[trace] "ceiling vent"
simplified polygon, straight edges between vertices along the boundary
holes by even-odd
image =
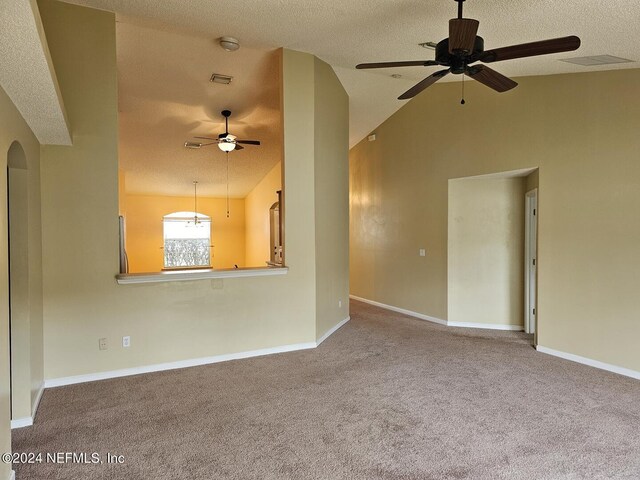
[[[437,46],[437,43],[433,42],[422,42],[424,43],[420,43],[417,45],[427,49],[435,50]]]
[[[202,147],[202,143],[192,142],[187,141],[186,143],[185,141],[184,147],[192,149],[198,149]]]
[[[210,81],[214,83],[225,84],[227,85],[231,83],[233,78],[232,76],[224,75],[215,73],[211,75]]]
[[[596,56],[592,56],[578,57],[565,59],[561,59],[561,61],[578,65],[585,66],[592,66],[605,65],[635,62],[632,60],[626,59],[609,55],[600,55]]]

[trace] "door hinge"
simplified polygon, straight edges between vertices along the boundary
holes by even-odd
[[[536,260],[534,257],[533,262],[534,267],[536,264]]]
[[[536,308],[533,308],[533,314],[535,317],[536,313]]]
[[[533,214],[535,217],[536,213],[536,209],[533,210]]]

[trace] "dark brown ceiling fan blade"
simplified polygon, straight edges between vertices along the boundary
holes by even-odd
[[[504,92],[510,90],[518,85],[516,82],[494,70],[484,65],[479,65],[470,67],[466,69],[467,76],[468,75],[475,80],[493,89],[498,92]]]
[[[449,53],[453,53],[457,51],[472,52],[474,48],[477,33],[479,25],[479,21],[473,19],[463,18],[458,18],[449,20]]]
[[[386,68],[399,67],[422,66],[432,66],[439,65],[439,63],[435,61],[427,60],[421,61],[408,61],[390,62],[368,63],[364,63],[356,65],[356,69],[367,69]]]
[[[399,100],[403,100],[412,98],[436,82],[441,78],[447,75],[450,71],[450,69],[447,69],[436,72],[423,80],[407,91],[398,98]]]
[[[245,148],[243,147],[240,145],[239,146],[236,142],[235,149],[236,150],[241,150]]]
[[[581,42],[578,36],[569,36],[560,38],[552,39],[529,43],[511,46],[485,51],[479,58],[480,61],[488,63],[519,58],[571,51],[579,49]]]
[[[243,144],[256,145],[260,145],[260,141],[254,140],[236,140],[236,144]]]
[[[193,137],[199,139],[203,139],[217,141],[220,139],[215,138],[199,136],[195,136],[197,137]]]

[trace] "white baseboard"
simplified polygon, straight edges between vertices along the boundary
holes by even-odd
[[[636,379],[640,379],[640,372],[629,369],[580,356],[556,350],[539,345],[536,347],[537,351],[568,360],[586,365]]]
[[[45,388],[49,388],[75,384],[108,379],[162,371],[178,369],[211,364],[234,360],[268,355],[315,348],[316,342],[308,342],[243,352],[213,356],[144,366],[80,375],[49,379],[45,380]]]
[[[410,316],[442,325],[451,327],[470,328],[488,329],[495,330],[520,331],[524,330],[523,326],[515,325],[491,324],[463,322],[452,322],[433,317],[408,310],[367,299],[350,294],[350,298],[355,300],[385,309]]]
[[[37,394],[35,401],[32,406],[32,413],[30,417],[25,417],[11,420],[11,429],[23,428],[29,426],[33,425],[34,421],[41,398],[44,391],[45,386],[44,381],[40,387]]]
[[[44,381],[43,381],[39,388],[39,389],[32,407],[32,418],[35,419],[40,402],[44,391],[45,385]]]
[[[496,330],[511,331],[523,331],[525,327],[518,325],[494,324],[477,323],[463,322],[454,322],[448,321],[447,325],[451,327],[467,328],[486,329]]]
[[[316,347],[323,343],[326,339],[334,333],[351,319],[350,318],[349,316],[330,329],[321,337],[316,342]]]
[[[33,417],[22,417],[24,418],[12,419],[11,422],[11,429],[15,429],[27,427],[33,425]]]
[[[447,325],[447,321],[401,308],[388,305],[378,302],[360,297],[353,295],[348,296],[352,299],[375,306],[399,313],[401,313],[412,317],[446,326]]]

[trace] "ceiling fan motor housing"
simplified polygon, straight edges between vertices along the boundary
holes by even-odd
[[[436,47],[436,51],[435,60],[442,65],[449,65],[451,68],[451,73],[458,74],[464,73],[467,65],[474,62],[484,50],[484,41],[482,37],[476,35],[473,52],[469,53],[463,52],[459,52],[449,53],[449,37],[439,42]]]

